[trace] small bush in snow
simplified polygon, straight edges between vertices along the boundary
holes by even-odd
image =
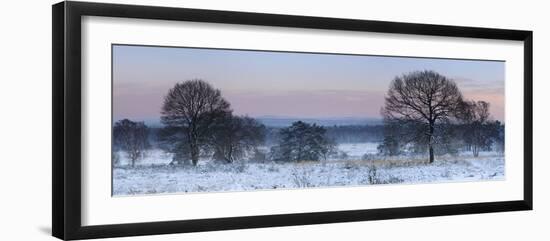
[[[374,154],[371,154],[367,153],[362,156],[362,160],[371,161],[379,158],[380,157]]]
[[[304,171],[300,173],[298,172],[293,172],[292,175],[293,179],[292,180],[296,187],[301,188],[309,187],[313,187],[315,186],[310,179],[309,174],[307,171]]]
[[[344,169],[351,170],[358,170],[359,168],[358,164],[353,162],[348,161],[344,164],[343,168],[344,166]]]
[[[238,163],[234,163],[233,165],[235,172],[240,173],[242,173],[246,171],[248,167],[246,164],[247,163],[241,162],[236,162]]]
[[[267,172],[279,172],[279,168],[273,163],[273,164],[269,166],[267,170],[269,171]]]
[[[349,156],[347,152],[343,151],[339,152],[338,158],[343,159],[341,160],[345,160],[349,158]]]

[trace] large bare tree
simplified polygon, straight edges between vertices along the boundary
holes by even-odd
[[[190,157],[193,165],[197,165],[200,154],[200,150],[206,146],[212,134],[211,127],[219,118],[223,118],[226,115],[231,113],[230,105],[222,96],[220,90],[216,89],[205,81],[198,79],[194,79],[178,83],[169,90],[168,94],[165,96],[164,103],[162,107],[161,118],[162,123],[173,128],[180,128],[186,137],[183,139],[186,148],[190,153]]]
[[[138,159],[142,158],[145,152],[150,145],[148,139],[149,128],[142,122],[134,122],[128,119],[124,119],[115,123],[113,130],[113,139],[115,146],[126,152],[131,162],[132,167],[134,167],[135,163]]]
[[[426,70],[413,72],[401,76],[395,77],[391,83],[385,99],[385,105],[382,111],[384,118],[388,120],[395,120],[407,123],[416,123],[422,128],[421,130],[427,139],[427,143],[429,151],[429,161],[431,164],[434,160],[434,134],[438,124],[446,122],[455,117],[459,113],[462,100],[462,95],[454,81],[433,71]]]

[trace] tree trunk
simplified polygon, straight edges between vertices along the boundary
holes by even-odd
[[[434,161],[434,152],[432,144],[430,144],[429,149],[429,163],[433,163]]]
[[[189,142],[189,149],[191,157],[191,161],[193,165],[193,166],[197,166],[199,157],[199,144],[197,139],[197,135],[196,124],[195,126],[196,121],[192,121],[189,125],[189,129],[185,131],[187,131],[187,135]]]
[[[199,157],[199,149],[197,144],[191,144],[190,147],[192,165],[197,166]]]
[[[129,157],[131,162],[131,166],[132,168],[135,167],[135,163],[138,158],[138,154],[137,156],[136,152],[133,152],[133,151],[129,153]]]
[[[434,161],[434,156],[433,143],[434,127],[434,123],[430,123],[429,132],[429,140],[428,144],[429,146],[429,163],[433,163]]]
[[[228,152],[227,158],[226,159],[229,163],[233,163],[233,149],[230,145]]]

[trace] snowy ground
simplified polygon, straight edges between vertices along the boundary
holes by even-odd
[[[360,159],[363,155],[368,154],[377,154],[378,152],[377,145],[378,147],[379,143],[369,142],[365,143],[347,143],[339,144],[337,149],[341,152],[345,152],[349,157],[348,159]]]
[[[437,157],[436,163],[430,164],[425,163],[426,158],[418,157],[401,157],[393,159],[375,156],[376,146],[370,143],[346,144],[339,145],[339,149],[349,154],[346,160],[332,160],[317,162],[285,163],[255,163],[251,162],[245,163],[222,164],[205,161],[201,161],[198,167],[178,167],[166,165],[170,160],[170,156],[160,151],[153,151],[134,168],[125,165],[113,168],[113,195],[123,195],[169,193],[202,192],[213,192],[317,187],[362,185],[408,183],[450,182],[461,181],[496,180],[504,180],[504,158],[502,154],[494,153],[481,153],[479,157],[475,158],[469,153],[462,153],[458,156],[449,156]],[[367,161],[362,158],[365,154],[371,154]]]

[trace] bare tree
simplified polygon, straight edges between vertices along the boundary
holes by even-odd
[[[429,161],[431,164],[434,160],[434,135],[437,124],[446,122],[457,116],[462,99],[462,95],[455,82],[433,71],[418,71],[396,77],[391,83],[385,99],[385,105],[382,111],[384,118],[390,120],[396,120],[422,124],[422,132],[426,136],[429,153]]]
[[[214,134],[211,140],[212,146],[214,150],[214,158],[217,160],[222,160],[228,163],[232,163],[237,159],[243,157],[246,153],[254,150],[265,141],[265,135],[266,131],[265,126],[254,119],[249,117],[244,117],[228,115],[223,119],[214,127]]]
[[[465,124],[464,137],[465,141],[470,147],[474,156],[478,158],[480,148],[487,146],[491,144],[491,136],[494,129],[489,124],[490,117],[489,108],[489,103],[484,101],[465,101],[462,106],[462,113],[461,117]]]
[[[220,90],[214,88],[208,83],[199,79],[194,79],[178,83],[169,91],[165,98],[161,113],[162,115],[161,119],[162,123],[169,127],[181,128],[182,132],[185,136],[184,141],[190,153],[190,157],[193,165],[197,165],[200,154],[200,150],[206,146],[212,134],[211,127],[218,119],[231,112],[230,105],[222,96]]]
[[[149,146],[148,136],[149,130],[147,126],[142,122],[134,122],[128,119],[124,119],[115,123],[113,130],[113,140],[116,147],[126,152],[131,162],[132,167],[134,167],[135,163],[138,159],[142,158],[146,150]]]

